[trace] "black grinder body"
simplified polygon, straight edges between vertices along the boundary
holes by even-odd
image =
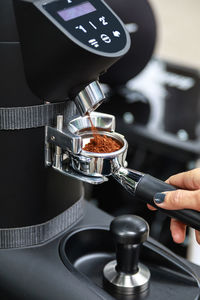
[[[68,208],[82,196],[82,183],[62,176],[44,167],[44,128],[36,128],[34,129],[0,131],[1,142],[0,157],[1,168],[0,183],[1,196],[0,209],[0,228],[9,228],[33,225],[44,222],[59,214]],[[30,89],[27,83],[22,56],[13,5],[13,1],[9,0],[2,0],[0,3],[0,91],[0,107],[19,107],[43,104],[43,99],[37,97]]]

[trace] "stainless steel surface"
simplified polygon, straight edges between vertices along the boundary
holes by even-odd
[[[62,131],[63,129],[63,115],[58,115],[57,118],[57,129],[58,131]]]
[[[128,169],[123,167],[118,167],[120,168],[116,168],[112,175],[124,188],[132,193],[137,189],[137,186],[139,182],[144,175],[144,174],[139,172],[135,170]]]
[[[76,106],[81,116],[85,116],[88,113],[93,111],[102,103],[105,98],[105,96],[101,87],[99,83],[100,82],[95,81],[90,84],[82,91],[76,96],[75,101]]]
[[[94,126],[94,127],[102,129],[102,130],[111,132],[115,131],[116,124],[115,122],[115,118],[113,115],[95,112],[91,112],[93,113],[90,113],[90,118],[89,120],[89,116],[75,118],[69,122],[68,129],[71,133],[75,134],[79,134],[80,132],[85,130],[89,128],[90,129],[91,128],[91,124],[90,120],[91,118],[92,123]]]
[[[105,283],[106,286],[112,290],[118,293],[128,295],[135,294],[143,292],[148,289],[149,285],[150,277],[150,273],[149,269],[145,266],[143,264],[139,263],[138,268],[138,272],[134,275],[122,273],[118,273],[116,270],[116,266],[117,264],[116,260],[109,262],[104,268],[103,272]]]
[[[109,180],[104,176],[99,175],[99,177],[95,176],[97,177],[88,176],[81,174],[77,172],[70,167],[70,165],[63,165],[62,168],[56,168],[54,165],[53,168],[54,170],[64,175],[84,182],[87,183],[95,185],[101,184],[107,181]]]
[[[52,144],[48,143],[47,138],[48,127],[46,125],[45,127],[45,166],[48,167],[52,165],[52,159],[51,154],[52,156],[51,149],[51,145]],[[50,104],[50,102],[46,101],[45,103],[46,105]]]
[[[55,149],[53,165],[57,168],[61,168],[62,166],[62,148],[60,146],[56,146]],[[57,118],[57,130],[60,132],[62,132],[63,126],[63,115],[58,115]]]
[[[60,146],[65,152],[67,150],[77,154],[80,153],[80,152],[82,148],[82,141],[80,136],[72,134],[71,132],[66,129],[65,128],[62,132],[57,130],[56,128],[50,127],[48,125],[47,129],[47,133],[46,138],[47,142],[48,142],[56,146]]]
[[[48,167],[52,165],[51,150],[51,144],[47,142],[48,127],[46,125],[45,128],[45,166]]]

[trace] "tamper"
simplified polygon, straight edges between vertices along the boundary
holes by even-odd
[[[116,247],[116,260],[109,262],[104,268],[103,273],[105,286],[109,289],[116,293],[127,295],[136,294],[141,293],[148,289],[150,277],[150,272],[148,268],[139,262],[140,247],[143,242],[146,241],[149,233],[149,227],[146,221],[140,217],[133,215],[126,215],[115,218],[110,225],[110,231],[113,237]]]

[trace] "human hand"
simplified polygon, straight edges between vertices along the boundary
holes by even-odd
[[[181,188],[174,191],[161,193],[157,193],[154,197],[154,202],[158,207],[169,210],[194,209],[192,210],[200,211],[200,168],[199,168],[186,172],[180,173],[176,175],[170,177],[166,182],[179,188]],[[179,221],[175,219],[171,219],[170,229],[174,242],[178,243],[182,243],[184,241],[186,232],[186,225]],[[200,245],[200,232],[195,229],[196,239]],[[154,210],[157,208],[151,207],[153,206],[148,205],[148,209]]]

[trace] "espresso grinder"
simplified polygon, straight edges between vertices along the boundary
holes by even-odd
[[[154,206],[153,197],[156,192],[176,189],[151,176],[127,168],[126,155],[129,147],[125,137],[115,131],[115,119],[113,115],[95,112],[96,108],[106,99],[99,83],[99,77],[113,64],[129,51],[130,37],[122,22],[103,0],[18,0],[10,1],[6,0],[1,3],[2,11],[11,17],[0,24],[10,34],[3,36],[0,44],[1,62],[7,66],[1,89],[6,102],[1,101],[0,116],[0,126],[3,144],[7,151],[2,158],[2,169],[12,188],[3,177],[1,191],[5,190],[0,213],[0,294],[3,299],[55,300],[134,299],[199,299],[200,277],[200,268],[175,255],[166,248],[149,237],[149,227],[145,220],[135,215],[124,215],[114,219],[110,216],[84,200],[82,182],[93,184],[102,184],[112,177],[134,196]],[[121,148],[113,153],[94,153],[83,150],[84,146],[92,139],[91,121],[98,130],[98,135],[105,135],[117,141]],[[200,230],[200,213],[189,210],[163,212],[182,221],[193,228]],[[23,182],[21,190],[18,182]]]

